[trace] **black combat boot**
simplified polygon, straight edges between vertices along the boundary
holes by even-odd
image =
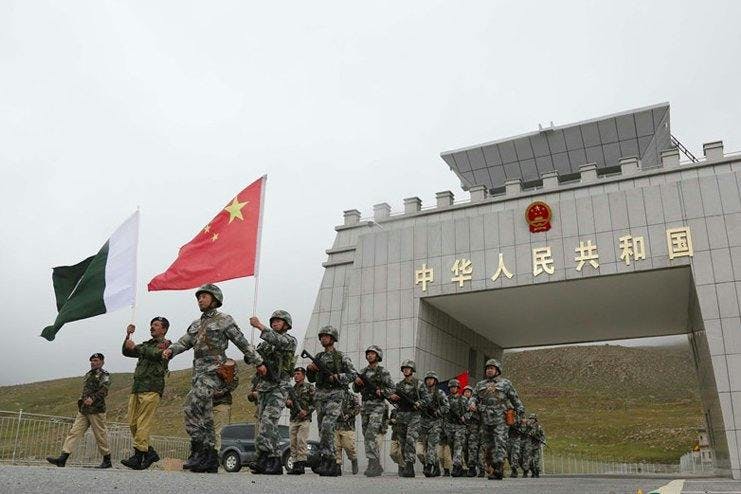
[[[144,457],[145,453],[134,448],[134,453],[130,458],[121,460],[121,464],[131,469],[136,470],[142,470],[142,461]]]
[[[463,470],[461,465],[454,465],[451,474],[452,477],[461,477],[463,474]]]
[[[532,471],[532,477],[535,478],[539,478],[539,470],[538,468],[534,468]]]
[[[321,476],[334,476],[336,462],[335,458],[327,456],[323,456],[322,461],[316,472],[318,474]]]
[[[403,476],[404,468],[404,466],[402,465],[397,464],[398,468],[398,476],[401,477]]]
[[[182,464],[182,469],[187,470],[191,469],[193,465],[198,464],[198,457],[202,447],[201,441],[191,440],[191,446],[190,455],[186,461]]]
[[[351,459],[352,472],[354,475],[358,474],[359,469],[358,464],[358,460],[356,459],[352,460]]]
[[[473,478],[471,477],[476,477],[477,473],[476,467],[474,466],[469,466],[467,472],[467,477]]]
[[[441,474],[441,470],[438,462],[433,465],[431,477],[439,477]]]
[[[485,468],[479,467],[477,477],[479,478],[483,478],[486,476],[486,472]]]
[[[301,461],[294,461],[292,469],[286,472],[287,474],[292,475],[300,475],[305,473],[305,462]]]
[[[503,462],[495,462],[493,466],[493,478],[497,480],[501,480],[503,479],[504,467]]]
[[[528,477],[528,470],[524,469],[523,470],[522,477],[524,478]]]
[[[415,477],[414,464],[413,462],[406,462],[405,465],[402,475],[402,477],[409,478],[413,478]]]
[[[451,473],[450,469],[445,468],[443,472],[443,476],[447,477],[451,476]]]
[[[426,463],[424,467],[423,468],[423,473],[425,476],[426,477],[431,477],[432,475],[433,466],[432,463]]]
[[[191,471],[197,473],[218,473],[218,468],[219,464],[218,459],[218,454],[212,445],[204,445],[198,458],[198,463],[190,468]]]
[[[109,453],[108,455],[104,455],[101,464],[94,468],[101,469],[105,469],[112,468],[111,457]]]
[[[59,467],[65,467],[67,459],[69,458],[70,454],[65,452],[62,452],[59,457],[54,457],[50,456],[46,458],[48,462]]]
[[[141,469],[144,470],[148,468],[154,463],[159,461],[160,457],[156,451],[152,446],[149,446],[148,451],[144,455],[141,462]]]
[[[364,473],[365,476],[370,477],[375,477],[379,476],[383,473],[383,469],[380,464],[380,461],[374,459],[369,461],[368,467]]]
[[[263,452],[259,451],[256,456],[251,463],[248,464],[248,466],[251,470],[251,473],[256,474],[260,474],[264,473],[264,472],[267,467],[267,462],[268,458]]]
[[[282,461],[280,457],[269,457],[266,462],[266,466],[263,473],[269,475],[283,475],[283,468]]]
[[[342,464],[340,463],[336,463],[335,461],[334,468],[331,472],[330,476],[342,476]]]
[[[517,478],[518,476],[518,471],[516,467],[512,467],[511,472],[511,478]]]

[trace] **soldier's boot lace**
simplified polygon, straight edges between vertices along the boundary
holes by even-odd
[[[59,467],[65,467],[67,459],[69,458],[70,454],[65,452],[62,452],[59,457],[54,457],[50,456],[46,458],[48,462]]]
[[[359,469],[358,464],[358,460],[356,459],[352,460],[351,461],[352,468],[352,472],[355,476],[358,473]]]
[[[108,455],[104,455],[101,464],[94,468],[100,469],[103,469],[112,468],[111,457],[109,453]]]
[[[138,470],[142,469],[142,461],[145,453],[134,448],[134,452],[132,456],[126,459],[121,459],[121,464],[129,468],[134,470]]]
[[[197,464],[198,456],[202,447],[200,441],[191,440],[191,446],[190,455],[188,459],[182,464],[182,469],[187,470],[191,469],[193,465]]]
[[[157,462],[161,459],[158,454],[153,447],[149,446],[148,450],[144,454],[141,463],[141,469],[143,470],[149,468],[153,463]]]

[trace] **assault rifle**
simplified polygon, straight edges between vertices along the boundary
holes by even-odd
[[[298,415],[302,409],[299,404],[298,398],[293,387],[289,385],[288,390],[289,398],[292,404],[289,408],[293,414]]]
[[[328,369],[322,362],[317,359],[310,353],[304,349],[301,354],[301,357],[310,359],[313,364],[319,369],[319,372],[325,374],[329,378],[335,374]]]
[[[413,409],[417,409],[417,402],[404,392],[401,391],[397,388],[394,393],[395,394],[404,402],[408,405]]]
[[[377,392],[380,388],[374,383],[369,379],[365,373],[361,373],[357,376],[363,381],[365,393],[361,391],[361,395],[372,395],[375,399],[378,395]],[[389,400],[388,396],[381,391],[380,395],[390,403],[394,408],[398,408],[398,404],[390,400]]]

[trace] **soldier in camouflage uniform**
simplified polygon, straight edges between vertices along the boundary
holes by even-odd
[[[354,390],[361,393],[363,404],[361,421],[365,445],[365,450],[368,466],[363,475],[369,477],[380,476],[383,472],[380,460],[378,437],[388,410],[385,400],[393,392],[394,384],[390,374],[380,363],[383,359],[383,353],[380,347],[372,344],[366,351],[365,355],[369,365],[361,370],[353,385]],[[366,381],[372,384],[372,386],[366,386]]]
[[[528,469],[523,467],[522,458],[522,448],[525,441],[525,429],[527,425],[526,419],[524,417],[509,428],[508,447],[507,455],[511,470],[511,477],[515,478],[518,477],[518,467],[522,467],[524,473]]]
[[[539,477],[541,458],[541,445],[545,445],[545,435],[542,426],[538,423],[537,415],[533,413],[529,415],[528,423],[522,448],[523,453],[523,477],[527,476],[527,469],[531,469],[532,477]]]
[[[260,413],[260,432],[255,441],[257,455],[254,464],[255,468],[265,474],[283,474],[281,452],[278,447],[279,440],[278,423],[287,398],[287,389],[290,385],[289,381],[294,368],[297,340],[287,332],[292,328],[292,319],[290,314],[283,310],[277,310],[270,316],[269,327],[264,326],[257,317],[250,317],[250,325],[261,331],[260,339],[264,340],[256,348],[268,371],[264,376],[260,376],[257,388]]]
[[[358,473],[358,464],[356,442],[356,417],[360,414],[362,410],[359,397],[346,388],[343,398],[341,413],[336,425],[335,437],[336,453],[336,462],[341,476],[342,456],[343,449],[351,462],[353,475]]]
[[[78,413],[68,435],[65,439],[60,457],[46,457],[47,461],[59,467],[64,467],[77,441],[83,437],[88,428],[92,429],[99,451],[103,456],[103,460],[97,468],[111,468],[111,453],[108,442],[106,422],[106,409],[105,398],[108,393],[110,385],[110,374],[102,368],[104,364],[104,356],[100,353],[95,353],[89,358],[91,370],[85,374],[81,397],[78,401]]]
[[[485,372],[486,378],[477,383],[470,401],[469,410],[480,412],[482,421],[481,436],[485,449],[488,466],[491,470],[488,476],[489,479],[502,479],[508,434],[508,427],[505,421],[505,412],[510,402],[519,418],[524,414],[524,408],[515,389],[510,381],[501,377],[502,364],[496,359],[489,359],[485,365]]]
[[[162,351],[170,345],[170,341],[164,338],[169,327],[169,321],[163,317],[155,317],[150,322],[150,331],[151,339],[138,345],[131,339],[136,327],[131,323],[127,328],[126,335],[122,348],[122,354],[127,357],[138,359],[133,378],[133,383],[128,405],[128,420],[131,431],[134,453],[130,458],[121,460],[122,465],[135,470],[146,469],[153,463],[159,461],[160,457],[150,443],[150,434],[155,417],[155,413],[165,387],[165,377],[168,371],[167,361],[162,359]]]
[[[392,430],[390,449],[389,453],[391,458],[398,467],[398,475],[401,477],[405,466],[404,458],[399,439],[399,429],[400,429],[397,418],[397,408],[394,408],[390,413],[389,420]]]
[[[336,463],[335,436],[336,424],[341,412],[342,395],[350,382],[354,381],[357,373],[350,359],[339,351],[334,348],[334,344],[339,340],[338,330],[331,326],[323,326],[317,334],[324,350],[314,357],[328,372],[320,371],[319,367],[312,361],[307,367],[307,377],[309,381],[316,383],[315,403],[320,435],[320,446],[321,462],[315,471],[321,476],[339,476],[340,471]]]
[[[315,386],[305,381],[306,370],[302,367],[295,367],[294,372],[294,379],[295,383],[291,389],[286,404],[290,411],[289,431],[291,454],[293,462],[293,468],[288,474],[297,475],[304,474],[307,458],[308,438],[310,430],[311,417],[314,411],[315,391]]]
[[[400,476],[411,478],[415,477],[414,466],[415,461],[416,443],[420,433],[421,417],[421,409],[429,404],[430,398],[425,385],[414,376],[416,365],[413,360],[406,360],[400,365],[404,378],[396,384],[394,394],[390,395],[389,400],[398,404],[396,419],[398,434],[398,439],[404,461],[404,467]]]
[[[230,383],[224,382],[222,386],[214,390],[212,403],[213,408],[215,439],[215,447],[216,451],[220,452],[221,442],[221,434],[223,427],[230,424],[231,416],[231,410],[233,402],[233,398],[232,394],[239,385],[239,379],[236,373]],[[236,370],[236,361],[234,364]]]
[[[213,392],[224,383],[218,373],[219,368],[226,360],[225,350],[231,340],[245,356],[245,361],[256,365],[258,374],[264,375],[267,371],[260,356],[245,338],[242,332],[231,316],[216,310],[223,304],[223,294],[216,285],[206,284],[199,288],[195,295],[202,314],[200,318],[191,323],[183,337],[163,351],[163,359],[169,359],[192,348],[194,352],[193,371],[191,389],[187,395],[184,407],[185,428],[191,438],[191,455],[184,466],[195,472],[218,473],[218,452],[214,449],[215,437],[213,414]]]
[[[448,397],[449,407],[449,411],[446,417],[445,429],[452,452],[453,468],[451,474],[454,478],[463,476],[463,449],[465,444],[466,434],[466,421],[465,417],[468,412],[468,398],[462,395],[459,395],[460,383],[457,379],[450,379],[449,384],[450,396]]]
[[[425,375],[425,385],[429,400],[426,406],[422,408],[419,438],[416,447],[417,456],[424,465],[423,474],[428,477],[440,476],[440,469],[438,451],[442,429],[443,417],[449,412],[449,405],[447,397],[444,392],[437,387],[439,380],[437,372],[431,371]]]
[[[476,477],[479,465],[479,451],[480,443],[479,439],[480,419],[480,413],[467,410],[464,417],[466,425],[466,455],[467,477]],[[467,385],[464,389],[463,396],[466,400],[466,404],[467,408],[473,393],[473,388]]]

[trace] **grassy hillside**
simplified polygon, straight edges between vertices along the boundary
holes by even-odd
[[[698,386],[688,347],[684,346],[667,347],[633,348],[603,345],[604,346],[554,348],[507,354],[504,359],[505,373],[515,383],[528,411],[537,413],[546,431],[550,450],[555,453],[584,455],[593,458],[609,459],[622,458],[635,461],[674,462],[691,447],[703,422]]]
[[[657,462],[673,462],[690,449],[702,424],[702,414],[695,374],[687,347],[634,348],[602,346],[553,348],[506,354],[504,360],[505,374],[516,386],[528,411],[537,413],[546,430],[550,453],[583,455],[591,458],[643,460]],[[0,388],[0,409],[14,411],[22,408],[25,412],[70,416],[76,414],[76,401],[81,389],[81,378],[70,378]],[[161,435],[185,436],[181,407],[190,385],[190,370],[172,372],[168,378],[155,432]],[[132,374],[114,374],[108,402],[108,420],[125,422]],[[232,421],[252,421],[255,408],[245,397],[253,371],[240,364],[240,385],[235,394]]]

